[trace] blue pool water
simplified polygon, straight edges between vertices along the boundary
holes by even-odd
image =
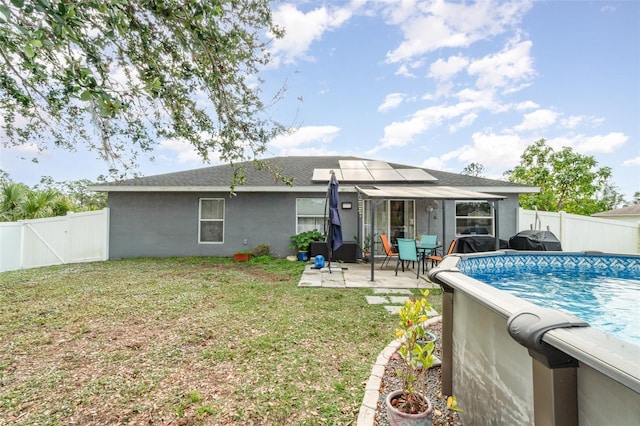
[[[590,326],[627,342],[640,346],[640,276],[636,268],[617,268],[592,271],[588,268],[571,268],[567,271],[558,270],[546,271],[542,268],[519,265],[513,263],[507,267],[502,266],[487,268],[468,268],[474,270],[462,271],[467,275],[542,307],[550,307],[570,313],[588,322]]]

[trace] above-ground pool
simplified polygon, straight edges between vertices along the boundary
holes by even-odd
[[[443,287],[442,328],[442,393],[455,395],[463,411],[462,420],[490,419],[497,424],[535,425],[540,424],[583,425],[636,425],[640,416],[640,282],[640,256],[595,253],[536,252],[506,250],[494,252],[450,255],[429,272],[429,278]]]
[[[613,255],[590,256],[583,254],[549,254],[539,255],[497,256],[468,259],[460,264],[460,272],[539,306],[558,309],[574,315],[588,322],[590,326],[628,342],[640,346],[640,310],[637,305],[640,300],[640,263],[637,257]]]

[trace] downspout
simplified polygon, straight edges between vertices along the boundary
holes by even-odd
[[[374,275],[375,243],[374,237],[375,229],[375,216],[374,209],[375,211],[374,199],[371,199],[370,205],[371,225],[370,231],[371,241],[371,270],[370,268],[371,276],[371,282],[375,281]]]
[[[500,240],[499,235],[500,237],[499,228],[499,200],[494,200],[493,204],[495,220],[495,249],[496,251],[500,250]]]

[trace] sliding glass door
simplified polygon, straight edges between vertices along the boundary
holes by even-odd
[[[381,234],[386,234],[389,238],[391,244],[395,244],[396,238],[415,238],[415,204],[414,200],[364,200],[364,206],[362,219],[363,223],[362,229],[365,236],[370,235],[371,229],[371,209],[373,204],[375,218],[374,219],[374,234],[376,235],[374,249],[374,254],[384,254],[384,250],[379,238],[377,236]]]

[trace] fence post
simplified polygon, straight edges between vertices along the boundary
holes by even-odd
[[[562,246],[566,250],[565,242],[569,241],[565,234],[568,232],[568,227],[566,222],[567,218],[567,215],[565,211],[560,211],[558,212],[559,218],[559,222],[560,234],[559,239]]]
[[[19,254],[19,269],[24,269],[24,259],[25,243],[24,245],[25,234],[26,222],[23,220],[19,220],[18,223],[20,223],[20,233]]]
[[[72,224],[74,212],[70,211],[66,213],[65,218],[64,239],[65,237],[64,245],[64,249],[62,262],[63,264],[70,263],[71,259],[72,249],[72,240],[73,242],[72,233],[72,228],[73,230]]]

